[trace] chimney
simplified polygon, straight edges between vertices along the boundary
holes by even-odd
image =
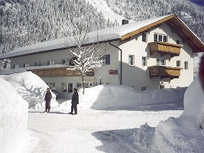
[[[122,21],[122,25],[127,24],[130,22],[126,19],[123,19]]]

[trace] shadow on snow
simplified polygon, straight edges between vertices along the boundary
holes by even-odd
[[[154,142],[155,136],[155,128],[151,127],[146,124],[138,128],[131,129],[119,130],[101,131],[92,133],[92,135],[102,142],[102,145],[95,148],[106,153],[126,153],[124,152],[133,153],[142,153],[147,152],[156,153],[158,152],[155,146],[155,140]]]

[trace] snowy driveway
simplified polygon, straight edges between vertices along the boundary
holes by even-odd
[[[121,137],[128,136],[134,128],[138,128],[146,123],[151,127],[155,127],[161,120],[165,120],[170,117],[177,117],[184,111],[180,110],[156,111],[106,111],[86,109],[79,109],[79,115],[69,115],[67,110],[54,110],[48,114],[41,111],[36,111],[30,110],[28,118],[28,125],[30,138],[30,142],[29,146],[28,153],[93,153],[102,152],[113,153],[117,151],[122,152],[126,149],[127,152],[131,152],[127,145],[127,147],[122,149],[120,145],[125,142],[119,142],[116,140],[120,139],[120,135],[122,133]],[[114,132],[107,132],[110,130],[116,130],[119,135],[116,139],[113,136]],[[151,132],[154,128],[147,130],[146,133]],[[144,147],[141,152],[145,150]],[[128,138],[126,143],[128,144]],[[108,144],[114,141],[114,143]]]

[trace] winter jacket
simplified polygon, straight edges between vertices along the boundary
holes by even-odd
[[[79,104],[79,97],[77,92],[73,92],[75,93],[72,95],[72,104],[75,105]]]
[[[50,93],[48,90],[45,96],[45,101],[47,102],[51,101],[52,97],[51,91]]]

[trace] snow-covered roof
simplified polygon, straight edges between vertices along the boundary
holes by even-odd
[[[124,40],[129,37],[136,34],[145,31],[142,29],[147,29],[155,26],[170,19],[171,19],[176,16],[171,14],[172,15],[168,15],[160,17],[150,19],[131,23],[115,27],[103,29],[98,31],[88,33],[87,36],[87,40],[84,44],[84,45],[97,42],[101,42],[115,40]],[[65,37],[63,38],[57,39],[40,43],[35,44],[20,48],[14,50],[2,55],[0,59],[10,58],[23,55],[32,54],[36,53],[43,52],[60,49],[77,46],[76,45],[74,37]],[[198,39],[194,33],[192,32],[193,35]],[[203,46],[204,46],[202,42],[201,42]]]

